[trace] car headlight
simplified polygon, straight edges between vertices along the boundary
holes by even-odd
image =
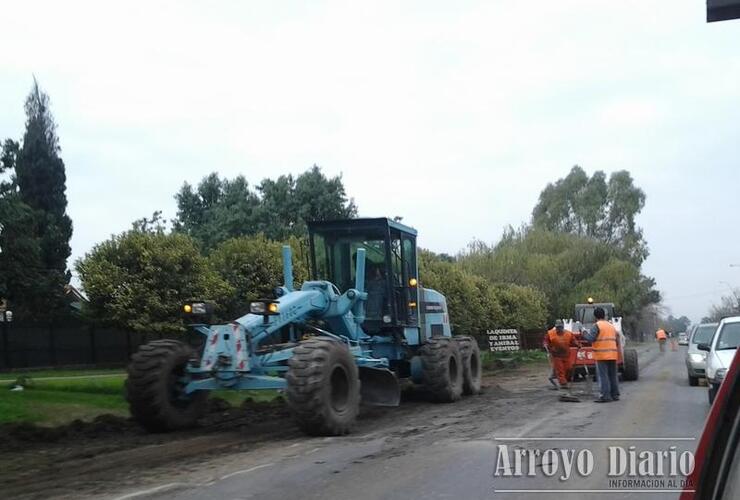
[[[693,362],[697,362],[696,363],[704,361],[706,359],[706,355],[703,353],[693,353],[689,355],[689,359]]]
[[[721,368],[715,371],[715,379],[720,381],[724,379],[726,375],[727,371],[727,369],[725,368]]]

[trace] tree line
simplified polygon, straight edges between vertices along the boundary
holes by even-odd
[[[282,278],[280,247],[287,243],[293,247],[295,276],[298,284],[308,277],[306,221],[357,217],[357,206],[347,193],[341,176],[327,177],[316,164],[298,176],[284,175],[251,183],[242,175],[229,180],[213,172],[194,185],[186,182],[174,196],[178,210],[173,220],[165,221],[159,212],[133,222],[130,229],[97,244],[74,264],[88,301],[82,313],[89,320],[138,331],[168,332],[184,330],[179,308],[187,300],[215,301],[219,317],[230,320],[246,312],[249,301],[269,295]],[[495,245],[476,240],[456,255],[438,254],[422,249],[419,253],[420,282],[445,294],[455,332],[482,335],[490,328],[543,329],[557,318],[571,317],[574,304],[590,296],[598,301],[613,302],[628,321],[637,321],[644,307],[661,301],[653,279],[640,273],[649,248],[635,220],[647,200],[627,171],[588,174],[577,165],[564,177],[544,187],[529,222],[518,229],[508,228]],[[63,289],[71,277],[65,262],[70,254],[71,221],[66,214],[65,171],[48,98],[35,83],[26,101],[27,127],[22,141],[6,140],[3,145],[1,168],[7,175],[0,185],[0,297],[11,303],[20,318],[45,319],[64,312]]]
[[[269,295],[282,278],[280,248],[286,241],[294,248],[296,278],[299,283],[308,276],[306,261],[306,221],[355,216],[357,208],[347,196],[340,177],[328,178],[316,166],[296,178],[282,177],[275,181],[263,180],[253,192],[244,178],[220,179],[215,173],[204,178],[195,189],[186,183],[176,196],[178,211],[169,231],[159,215],[135,222],[132,229],[98,245],[76,264],[94,317],[139,330],[177,330],[183,328],[176,312],[184,301],[203,297],[215,301],[223,318],[234,318],[246,312],[248,301]],[[626,172],[615,172],[608,181],[601,171],[588,178],[580,167],[574,167],[566,178],[546,187],[529,223],[518,230],[508,229],[495,246],[474,240],[465,251],[453,256],[419,250],[419,272],[421,285],[440,290],[447,298],[451,322],[456,332],[480,335],[493,328],[543,329],[555,319],[571,317],[574,305],[592,297],[597,301],[614,302],[628,324],[636,324],[644,307],[661,301],[653,279],[641,274],[641,264],[647,254],[647,245],[633,220],[644,204],[644,195]],[[290,211],[271,210],[282,199],[294,204]],[[568,209],[561,207],[561,199],[570,199]],[[584,189],[586,193],[572,195],[571,189]],[[607,195],[598,197],[588,195],[593,190]],[[311,199],[322,200],[312,206]]]

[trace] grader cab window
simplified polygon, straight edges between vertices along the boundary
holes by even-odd
[[[329,281],[335,284],[341,293],[355,286],[356,258],[358,249],[362,248],[366,251],[365,286],[368,296],[365,306],[366,319],[363,328],[370,333],[377,333],[387,327],[415,325],[417,321],[416,258],[416,245],[414,236],[396,227],[390,227],[385,220],[360,221],[356,220],[339,225],[316,223],[311,230],[312,262],[312,278]]]
[[[333,237],[316,233],[313,237],[313,242],[315,257],[315,266],[314,279],[320,279],[330,281],[336,285],[342,293],[355,285],[357,249],[362,248],[366,250],[366,270],[365,277],[366,281],[384,273],[385,261],[384,242],[382,238],[378,239],[377,235],[357,235]]]

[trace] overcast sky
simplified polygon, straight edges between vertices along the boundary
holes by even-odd
[[[698,320],[728,288],[720,280],[740,287],[740,242],[740,21],[706,24],[704,0],[593,1],[589,0],[362,2],[184,2],[45,2],[3,1],[0,38],[0,137],[20,138],[24,125],[23,102],[35,76],[50,96],[67,169],[69,213],[74,223],[73,260],[85,254],[95,243],[129,227],[131,221],[161,209],[167,217],[175,216],[174,194],[184,181],[195,183],[213,170],[230,177],[242,174],[252,183],[286,173],[298,174],[316,162],[328,175],[341,174],[362,216],[400,215],[420,231],[420,245],[439,252],[455,253],[474,237],[495,243],[505,226],[526,222],[542,188],[579,164],[588,172],[628,169],[648,198],[639,220],[651,250],[643,272],[656,278],[671,311]]]

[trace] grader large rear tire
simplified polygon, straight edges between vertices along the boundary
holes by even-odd
[[[347,434],[354,424],[359,413],[360,395],[360,383],[357,365],[345,344],[330,339],[314,338],[302,342],[294,350],[293,357],[288,360],[289,368],[286,374],[287,385],[286,394],[288,403],[293,412],[297,425],[309,435],[329,435],[334,436]]]
[[[463,395],[475,395],[480,393],[482,380],[480,353],[478,344],[474,338],[467,336],[456,336],[452,338],[458,343],[463,366]]]
[[[184,393],[184,386],[187,379],[185,369],[188,362],[194,355],[193,350],[184,343],[174,340],[157,340],[144,345],[134,354],[128,367],[128,378],[126,382],[126,397],[129,403],[130,412],[134,419],[151,432],[162,432],[185,428],[194,426],[205,411],[208,395],[208,391],[198,391],[189,395]]]
[[[463,386],[463,364],[457,342],[448,337],[433,337],[424,344],[420,351],[423,373],[423,384],[433,401],[443,403],[453,402],[459,400],[462,394]]]
[[[624,349],[623,372],[623,379],[626,381],[634,381],[638,379],[639,375],[638,355],[636,349]]]

